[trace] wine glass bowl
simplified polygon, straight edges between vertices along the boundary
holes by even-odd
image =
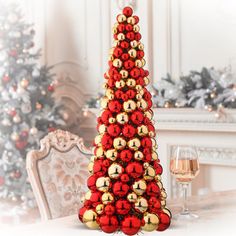
[[[198,216],[194,214],[190,213],[190,212],[187,206],[187,192],[189,184],[199,173],[200,171],[198,157],[197,151],[195,147],[191,146],[174,146],[171,151],[170,166],[170,170],[171,174],[175,177],[177,182],[182,186],[184,199],[184,203],[183,207],[182,212],[175,216],[175,218],[179,218],[192,219],[198,218]]]

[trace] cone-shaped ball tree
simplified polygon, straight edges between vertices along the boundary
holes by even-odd
[[[85,197],[84,205],[79,212],[79,219],[88,227],[94,229],[98,228],[107,233],[111,233],[119,230],[128,235],[133,235],[141,230],[150,231],[156,230],[161,231],[165,230],[170,224],[171,213],[166,207],[166,193],[161,182],[161,178],[162,170],[156,150],[157,146],[155,139],[155,130],[152,120],[153,114],[152,108],[151,94],[146,88],[149,82],[148,71],[143,68],[145,64],[144,55],[144,45],[140,42],[141,36],[138,25],[139,19],[137,16],[132,16],[133,12],[132,8],[125,7],[122,14],[117,15],[117,22],[113,28],[114,38],[114,45],[110,51],[109,62],[109,68],[105,75],[105,94],[101,102],[102,112],[99,118],[97,127],[99,135],[95,138],[94,145],[95,145],[94,154],[89,165],[89,170],[91,174],[87,182],[89,190]]]

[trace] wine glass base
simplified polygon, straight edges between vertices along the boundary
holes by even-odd
[[[178,220],[190,220],[188,221],[194,220],[199,218],[199,216],[195,214],[188,212],[182,212],[173,216],[173,219]]]

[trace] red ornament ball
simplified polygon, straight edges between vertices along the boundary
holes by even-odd
[[[122,48],[118,47],[116,47],[113,52],[114,56],[117,57],[117,58],[121,56],[123,52]]]
[[[142,112],[138,111],[134,111],[131,116],[131,120],[133,123],[137,125],[141,124],[144,118],[144,116]]]
[[[128,32],[133,30],[133,26],[131,24],[127,24],[125,27],[125,30],[128,31]]]
[[[127,53],[123,53],[121,57],[122,60],[125,61],[129,59],[129,54]]]
[[[80,208],[80,209],[78,213],[78,217],[79,219],[83,224],[83,216],[86,210],[88,210],[88,208],[87,207],[84,207]]]
[[[113,205],[109,204],[108,206],[107,204],[104,210],[104,211],[106,215],[111,215],[109,216],[114,215],[115,211],[115,207]]]
[[[106,233],[112,233],[118,230],[119,223],[116,216],[112,216],[104,215],[99,218],[99,224],[102,231]]]
[[[116,137],[120,134],[121,130],[119,125],[115,124],[112,124],[108,126],[107,129],[108,134],[113,137]]]
[[[124,162],[128,162],[132,159],[133,155],[133,154],[130,150],[124,149],[126,150],[122,150],[120,154],[120,159]]]
[[[121,74],[115,74],[113,77],[115,81],[119,81],[121,78]]]
[[[97,192],[99,191],[95,192],[92,192],[89,200],[93,203],[99,203],[100,201],[101,196],[101,192]]]
[[[134,136],[136,132],[136,128],[135,130],[134,126],[130,125],[127,124],[126,126],[125,124],[122,130],[123,135],[128,138],[134,137]]]
[[[117,28],[119,32],[121,32],[125,31],[125,27],[126,29],[125,24],[122,23],[118,25]]]
[[[136,93],[134,90],[130,89],[126,91],[126,93],[129,99],[133,99],[135,97]]]
[[[131,208],[131,205],[127,200],[121,199],[117,201],[115,205],[116,211],[117,213],[121,215],[125,215],[128,214]]]
[[[102,160],[104,161],[102,162],[104,166],[105,167],[109,167],[110,165],[111,164],[109,159],[104,159],[106,160]]]
[[[127,101],[129,98],[127,94],[125,92],[121,97],[123,101]]]
[[[135,37],[135,36],[134,32],[130,32],[132,31],[128,32],[126,35],[126,38],[130,40],[131,41],[133,41]]]
[[[131,7],[125,7],[123,10],[123,14],[128,17],[132,15],[133,13],[133,11]]]
[[[48,89],[49,92],[53,92],[54,90],[54,86],[53,85],[49,85],[47,89]]]
[[[19,140],[15,142],[15,145],[18,150],[23,150],[27,145],[28,144],[27,141],[21,140]]]
[[[144,52],[140,50],[141,51],[137,51],[137,56],[135,56],[139,59],[142,59],[144,56]]]
[[[144,137],[141,141],[141,146],[144,148],[151,148],[152,146],[152,142],[150,138],[148,137]]]
[[[2,80],[4,83],[8,83],[11,79],[10,76],[6,75],[4,75],[2,79]]]
[[[158,214],[159,218],[160,221],[158,226],[157,231],[163,231],[167,229],[169,227],[170,223],[171,219],[170,221],[170,216],[162,212]]]
[[[124,220],[122,221],[121,226],[121,230],[124,234],[129,235],[133,235],[137,234],[140,229],[141,225],[141,220],[135,216],[126,216]]]
[[[133,163],[129,163],[126,168],[127,175],[128,173],[132,178],[136,178],[140,177],[143,173],[143,168],[142,164],[141,164],[138,162],[131,162]]]
[[[111,112],[117,113],[121,111],[122,105],[118,102],[120,101],[114,100],[113,100],[108,103],[108,107]]]
[[[101,143],[104,150],[106,150],[112,147],[113,141],[113,140],[110,135],[106,134],[104,134],[101,140]]]
[[[138,78],[140,76],[140,72],[138,68],[133,68],[130,72],[131,77],[134,78]]]
[[[132,60],[128,60],[124,62],[124,66],[126,70],[132,69],[134,66],[135,65],[133,61]]]
[[[115,96],[117,99],[121,99],[123,94],[123,91],[119,89],[116,91],[115,92]]]
[[[135,40],[138,41],[142,38],[141,34],[139,32],[135,34]]]
[[[127,183],[130,179],[128,175],[129,174],[122,174],[120,178],[122,182]]]
[[[159,196],[160,194],[160,189],[158,185],[154,182],[150,182],[150,184],[149,182],[147,186],[146,193],[150,196]]]
[[[139,21],[139,17],[137,16],[133,16],[133,18],[135,19],[135,23],[136,25]]]
[[[93,175],[91,175],[87,180],[87,185],[90,190],[95,191],[96,191],[97,187],[96,189],[96,184],[97,176]]]
[[[129,47],[129,43],[126,41],[122,41],[120,44],[120,45],[122,48],[127,49]]]
[[[105,174],[107,169],[103,164],[103,160],[97,160],[94,162],[93,169],[93,173],[99,177],[104,175]]]
[[[101,115],[101,120],[104,124],[108,124],[109,122],[109,118],[113,117],[112,116],[112,112],[108,110],[104,110],[102,114]]]
[[[108,86],[111,88],[113,88],[115,85],[115,80],[111,78],[109,78],[107,82]]]
[[[163,169],[161,165],[157,162],[155,162],[153,166],[155,170],[157,175],[161,175],[163,171]]]
[[[116,182],[113,186],[113,192],[115,196],[119,197],[123,197],[127,194],[129,190],[129,186],[128,185],[123,183],[120,181]]]

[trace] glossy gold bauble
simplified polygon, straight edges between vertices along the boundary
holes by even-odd
[[[156,181],[160,182],[161,181],[161,175],[156,175],[155,178]],[[160,187],[159,185],[158,186]],[[162,187],[162,186],[161,186]],[[161,189],[161,188],[160,189]]]
[[[121,137],[118,137],[113,140],[113,145],[116,150],[120,150],[125,148],[126,144],[126,143],[125,139]]]
[[[119,33],[117,36],[117,38],[120,42],[121,41],[125,39],[125,35],[123,33]]]
[[[147,186],[145,181],[141,179],[139,180],[134,182],[134,184],[132,186],[134,192],[138,195],[142,195],[146,190]]]
[[[138,93],[143,96],[144,94],[144,89],[143,88],[139,90]]]
[[[139,136],[146,136],[148,134],[148,130],[147,126],[143,125],[142,125],[137,128],[137,132]]]
[[[23,78],[20,82],[21,87],[23,88],[27,88],[29,84],[29,80],[28,80],[24,78],[24,80]]]
[[[134,25],[133,28],[134,33],[135,32],[139,32],[140,31],[140,27],[138,25]]]
[[[98,147],[97,149],[96,147],[96,154],[95,152],[96,157],[100,158],[100,157],[104,156],[105,152],[104,154],[104,151],[102,147]]]
[[[122,61],[120,59],[116,58],[115,60],[114,58],[113,65],[115,67],[120,68],[122,65]]]
[[[156,183],[158,185],[159,189],[163,189],[163,186],[162,181],[161,183],[158,179]]]
[[[126,85],[129,87],[135,87],[136,83],[137,82],[133,79],[129,78],[126,82]]]
[[[155,133],[153,131],[149,131],[149,133],[148,133],[150,137],[154,138],[155,137]]]
[[[128,147],[131,149],[135,151],[137,151],[141,144],[140,140],[138,138],[134,138],[128,141]]]
[[[159,223],[159,219],[158,216],[152,213],[148,213],[148,212],[144,214],[144,219],[143,217],[145,224],[142,228],[144,231],[153,231],[157,229]]]
[[[142,95],[141,94],[137,94],[136,97],[137,100],[141,100],[142,99]]]
[[[150,79],[147,77],[142,78],[144,79],[144,82],[146,86],[150,83]]]
[[[146,110],[148,106],[147,102],[143,99],[139,100],[137,103],[137,107],[142,110]]]
[[[155,178],[156,172],[155,174],[155,169],[150,165],[145,169],[143,177],[145,180],[151,180]]]
[[[103,194],[101,199],[102,199],[103,204],[105,204],[105,205],[113,202],[114,200],[114,198],[112,194],[108,192],[107,192]]]
[[[142,90],[142,86],[140,85],[136,85],[136,87],[135,87],[137,91],[138,91]]]
[[[142,62],[142,66],[145,66],[146,65],[146,61],[143,57],[141,60]]]
[[[108,177],[99,177],[96,181],[96,186],[99,191],[106,192],[108,191],[110,184],[110,178]]]
[[[141,68],[143,65],[142,61],[138,59],[138,60],[135,61],[135,66],[139,68]]]
[[[108,84],[106,82],[104,83],[103,83],[102,87],[103,89],[107,89],[108,88]]]
[[[112,46],[115,47],[119,46],[120,43],[119,40],[114,40]]]
[[[98,229],[99,227],[99,226],[96,220],[97,218],[97,213],[94,211],[90,209],[91,210],[86,210],[83,215],[83,219],[82,220],[85,225],[89,228],[94,229]]]
[[[154,150],[151,155],[152,155],[152,160],[158,160],[158,155]]]
[[[122,70],[118,73],[120,73],[123,79],[127,78],[129,74],[127,70]]]
[[[129,101],[125,101],[123,105],[123,107],[126,113],[127,112],[131,112],[135,110],[136,108],[136,103],[132,100],[127,100]]]
[[[102,134],[106,132],[107,128],[105,124],[101,124],[101,126],[100,124],[98,130],[100,134]]]
[[[116,122],[116,119],[114,117],[110,117],[108,121],[109,121],[110,124],[112,124]]]
[[[127,23],[134,25],[136,22],[135,18],[133,17],[128,17],[127,19]]]
[[[113,27],[112,29],[112,33],[115,34],[117,34],[118,30],[117,32],[117,27]]]
[[[144,50],[144,46],[141,42],[138,46],[139,51],[140,50]]]
[[[108,57],[108,61],[114,61],[114,59],[115,59],[113,55],[109,55]]]
[[[167,207],[166,207],[162,209],[163,212],[167,214],[171,219],[172,215],[170,211]]]
[[[110,149],[106,151],[106,157],[111,160],[114,161],[117,159],[118,153],[116,150],[117,149]]]
[[[113,26],[113,27],[117,28],[119,25],[118,21],[117,23],[116,21]]]
[[[114,91],[113,90],[109,88],[109,90],[108,88],[105,92],[105,96],[107,96],[107,97],[111,95],[114,95]]]
[[[98,158],[94,155],[92,157],[91,155],[90,161],[93,162]]]
[[[164,207],[166,206],[166,200],[162,199],[164,200],[161,200],[161,206]]]
[[[168,198],[167,197],[167,195],[165,191],[163,190],[161,190],[161,197],[164,199]]]
[[[134,40],[130,42],[130,46],[133,48],[136,48],[138,46],[138,42],[135,40]]]
[[[132,192],[131,194],[130,192],[127,196],[127,199],[128,201],[134,203],[132,202],[136,202],[138,197],[137,197],[136,193]]]
[[[119,124],[123,124],[122,125],[127,123],[129,119],[128,115],[124,112],[119,114],[116,116],[117,123],[118,122]]]
[[[152,138],[151,137],[152,145],[153,147],[157,148],[157,144],[156,139]]]
[[[90,200],[91,196],[91,191],[89,189],[85,194],[85,198],[86,200]]]
[[[147,162],[145,162],[144,161],[143,166],[145,169],[149,167],[151,165]]]
[[[118,88],[123,88],[125,86],[125,82],[122,80],[118,81],[115,82],[115,87]]]
[[[94,140],[94,143],[97,145],[101,145],[101,140],[102,136],[101,135],[97,135]]]
[[[110,178],[115,179],[119,178],[119,177],[123,171],[123,167],[119,164],[117,163],[113,163],[108,169],[108,174]]]
[[[117,21],[120,23],[124,22],[125,20],[126,22],[126,16],[122,14],[121,14],[117,16]]]
[[[109,106],[108,105],[109,99],[108,98],[104,96],[100,101],[101,105],[102,108],[105,109]]]
[[[128,52],[128,54],[131,56],[129,57],[136,58],[137,54],[137,51],[134,49],[130,49]]]
[[[147,117],[151,120],[153,117],[153,111],[152,113],[149,109],[148,111],[144,111],[146,112],[144,113],[146,117]]]
[[[139,197],[135,203],[135,209],[142,213],[146,212],[148,208],[148,204],[147,200],[143,197]]]
[[[97,214],[99,214],[99,215],[103,213],[104,211],[104,205],[103,204],[99,204],[95,207],[97,208],[95,209]]]
[[[88,166],[88,170],[90,174],[93,174],[93,170],[94,162],[89,162]]]
[[[142,160],[144,156],[142,152],[140,151],[135,151],[134,155],[134,159],[138,160]]]
[[[114,51],[115,48],[113,46],[111,49],[110,47],[109,54],[109,55],[113,55]],[[108,74],[105,75],[108,76],[109,76],[109,72]],[[107,73],[107,72],[106,71],[106,73]]]

